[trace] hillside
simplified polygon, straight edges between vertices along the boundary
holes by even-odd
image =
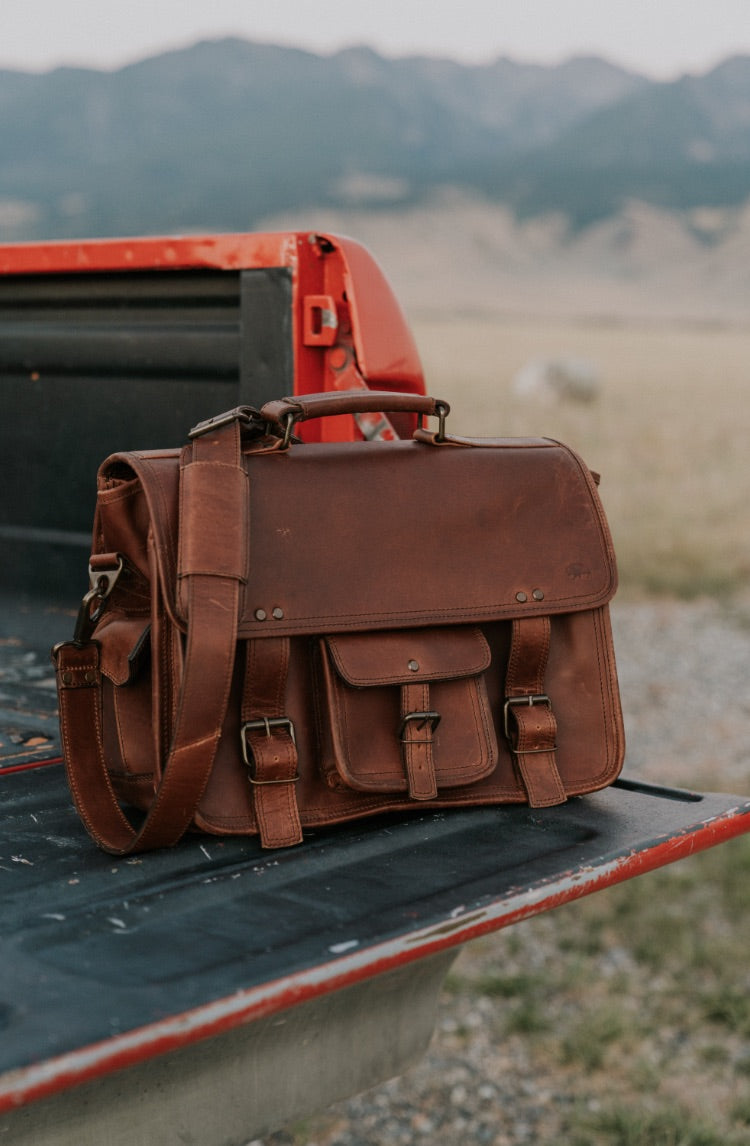
[[[316,229],[354,235],[376,254],[411,318],[463,316],[589,318],[608,322],[629,320],[747,323],[750,312],[750,206],[671,211],[639,201],[628,201],[617,213],[576,231],[562,213],[520,220],[507,207],[457,190],[444,190],[418,206],[393,210],[313,209],[266,216],[259,221],[263,230]]]
[[[406,208],[427,202],[446,185],[506,206],[520,219],[560,213],[578,230],[618,213],[633,198],[667,209],[736,206],[750,197],[750,58],[731,59],[707,74],[659,84],[595,58],[576,58],[553,68],[500,59],[481,67],[422,57],[388,59],[363,46],[328,56],[229,38],[167,53],[112,72],[64,68],[41,74],[0,71],[0,240],[214,229],[251,229],[270,211],[293,211],[308,207]]]

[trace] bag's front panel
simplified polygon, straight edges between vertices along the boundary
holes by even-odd
[[[415,799],[409,792],[408,765],[404,754],[400,686],[393,683],[356,686],[342,679],[324,640],[299,638],[292,642],[286,697],[296,736],[299,773],[293,787],[303,825],[331,824],[384,811],[460,805],[527,802],[527,794],[516,757],[505,734],[506,681],[511,644],[510,621],[484,626],[481,634],[490,654],[487,666],[476,675],[429,682],[429,709],[442,717],[432,732],[437,791],[431,800]],[[622,765],[624,742],[608,612],[604,609],[556,617],[552,621],[545,687],[557,724],[556,761],[567,795],[581,795],[614,781]],[[257,831],[251,761],[243,759],[240,710],[243,685],[244,644],[240,646],[230,709],[213,774],[201,806],[200,826],[218,832]],[[365,663],[359,648],[350,661]],[[455,654],[445,675],[456,671]],[[429,644],[430,629],[420,635]],[[435,647],[446,640],[443,629]],[[408,633],[399,635],[409,648]]]

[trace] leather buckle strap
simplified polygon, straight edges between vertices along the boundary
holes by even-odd
[[[503,712],[504,734],[510,745],[512,751],[517,754],[526,754],[517,750],[513,743],[513,735],[510,725],[511,708],[515,706],[522,705],[530,707],[540,704],[547,704],[551,706],[550,698],[545,694],[537,694],[535,695],[524,695],[507,697],[504,704]],[[526,750],[526,752],[533,751],[549,751],[549,749],[538,749],[534,750]]]
[[[435,799],[437,795],[437,784],[433,752],[433,734],[440,721],[440,714],[430,709],[430,693],[428,681],[405,684],[401,686],[401,720],[398,734],[407,778],[409,794],[412,799],[421,800]]]
[[[544,807],[563,803],[567,797],[557,764],[557,725],[550,697],[543,691],[551,637],[551,624],[549,616],[516,618],[513,622],[506,683],[506,695],[503,714],[505,735],[527,794],[530,807]]]
[[[296,735],[293,722],[286,713],[286,696],[290,649],[289,639],[272,637],[247,641],[244,688],[241,710],[241,735],[243,759],[248,767],[248,780],[252,785],[254,807],[262,847],[269,848],[290,846],[302,842],[302,831],[294,784],[300,779]]]
[[[265,717],[254,720],[246,721],[241,727],[241,743],[243,759],[249,771],[248,778],[253,785],[283,784],[294,783],[300,780],[299,770],[293,776],[282,778],[258,779],[253,773],[256,766],[255,759],[248,742],[247,734],[254,731],[264,730],[266,739],[272,738],[274,729],[281,729],[287,733],[296,750],[296,737],[293,721],[287,717]]]

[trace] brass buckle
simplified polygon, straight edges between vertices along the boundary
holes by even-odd
[[[280,717],[274,718],[264,717],[246,722],[242,725],[240,734],[243,759],[250,773],[248,778],[252,784],[260,786],[271,784],[281,784],[297,782],[300,778],[299,770],[294,776],[287,779],[271,780],[258,780],[251,774],[254,767],[254,761],[248,751],[246,733],[251,730],[264,729],[266,737],[270,738],[274,728],[282,728],[287,731],[295,749],[297,745],[294,725],[291,719],[287,717]]]
[[[418,720],[418,730],[422,730],[428,723],[432,734],[439,724],[441,719],[441,715],[434,711],[415,711],[405,715],[402,720],[399,729],[399,739],[401,743],[426,743],[423,741],[413,741],[405,739],[404,735],[409,724]]]
[[[525,705],[531,707],[543,703],[550,704],[550,698],[545,694],[532,694],[506,698],[503,711],[504,721],[504,733],[507,740],[511,741],[511,734],[509,722],[510,708],[513,706]]]

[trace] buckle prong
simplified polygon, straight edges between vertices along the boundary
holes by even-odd
[[[296,750],[296,738],[294,725],[291,719],[287,717],[262,717],[244,723],[241,728],[240,735],[243,759],[249,771],[249,779],[252,784],[257,785],[294,783],[300,779],[299,770],[294,776],[284,779],[258,780],[251,774],[255,764],[248,747],[246,732],[261,729],[265,731],[265,736],[270,739],[274,729],[280,728],[286,730]]]
[[[545,694],[530,694],[511,697],[506,698],[503,711],[504,723],[504,733],[507,740],[511,741],[511,732],[509,723],[510,709],[514,706],[527,706],[532,707],[538,704],[546,703],[550,704],[550,698]]]
[[[435,711],[414,711],[403,716],[399,729],[399,740],[403,743],[410,743],[411,741],[405,740],[404,736],[408,725],[413,722],[418,722],[417,729],[419,732],[429,724],[431,733],[434,733],[441,720],[441,715]]]

